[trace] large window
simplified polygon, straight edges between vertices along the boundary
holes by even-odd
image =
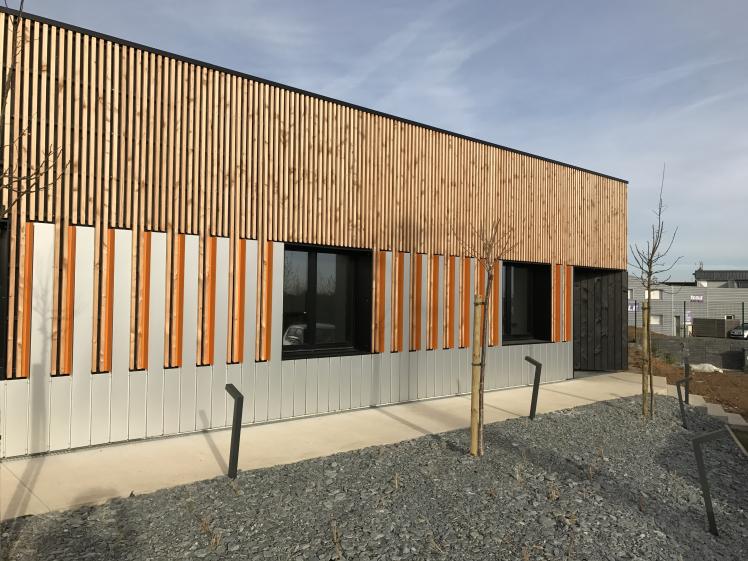
[[[541,265],[518,263],[505,263],[503,269],[503,338],[505,343],[521,342],[525,343],[550,341],[551,319],[551,280],[550,267],[546,265]]]
[[[287,359],[314,356],[329,356],[369,352],[371,343],[371,253],[367,251],[343,251],[310,246],[298,246],[286,245],[284,260],[283,323],[283,358]]]

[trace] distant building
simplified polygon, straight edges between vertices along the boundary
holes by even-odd
[[[694,272],[695,284],[700,287],[719,288],[748,288],[748,270],[705,270],[701,268]]]
[[[655,285],[652,290],[651,307],[651,326],[653,332],[676,336],[690,335],[693,318],[735,319],[744,322],[748,319],[745,308],[748,304],[748,270],[721,271],[713,270],[706,270],[699,268],[694,274],[694,282],[670,282]],[[639,278],[629,274],[628,293],[628,325],[642,326],[641,302],[646,299],[646,291]]]

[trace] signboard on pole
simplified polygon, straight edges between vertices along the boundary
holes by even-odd
[[[688,325],[692,325],[693,323],[692,311],[691,310],[687,310],[685,316],[685,324]]]

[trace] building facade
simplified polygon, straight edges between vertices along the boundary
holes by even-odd
[[[531,374],[527,354],[543,362],[543,381],[572,378],[574,366],[619,369],[626,359],[614,350],[625,340],[626,181],[466,137],[33,16],[23,18],[19,43],[12,34],[12,12],[0,12],[0,50],[5,69],[17,43],[18,63],[3,130],[3,170],[35,169],[48,154],[59,154],[46,174],[50,187],[21,198],[2,227],[4,322],[0,392],[0,455],[6,457],[225,427],[231,418],[225,384],[232,383],[245,394],[244,422],[253,423],[468,392],[473,298],[486,291],[486,274],[471,251],[499,220],[511,248],[496,267],[488,325],[487,388],[494,389],[526,384]],[[587,347],[598,363],[575,351]],[[604,334],[592,328],[603,321]]]
[[[692,282],[658,284],[653,287],[651,303],[651,327],[653,332],[671,336],[687,336],[691,334],[693,319],[700,318],[734,320],[743,323],[747,320],[746,309],[748,302],[748,288],[730,288],[728,280],[715,278],[708,281],[703,279]],[[628,325],[642,327],[641,303],[646,297],[646,292],[640,280],[630,275],[628,283]],[[695,278],[699,279],[697,270]]]

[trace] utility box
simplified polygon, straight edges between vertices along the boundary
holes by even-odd
[[[727,338],[729,331],[739,325],[739,320],[731,319],[693,318],[693,323],[692,336],[697,337],[704,337]]]

